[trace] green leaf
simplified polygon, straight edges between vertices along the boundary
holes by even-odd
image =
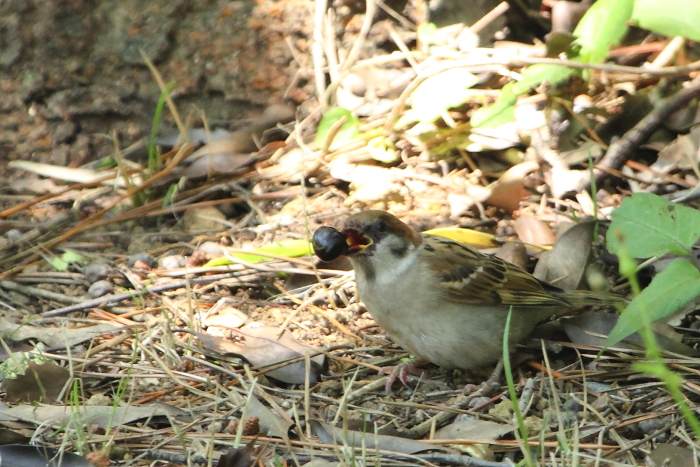
[[[619,242],[616,232],[622,234],[626,246],[632,256],[636,258],[645,258],[672,253],[689,256],[693,245],[700,239],[700,211],[670,202],[656,195],[645,193],[638,193],[632,195],[624,200],[619,208],[611,214],[612,221],[607,234],[608,249],[615,254],[619,248]]]
[[[700,41],[700,3],[696,0],[635,0],[631,19],[633,23],[641,28],[670,37],[679,36],[695,41]]]
[[[352,115],[350,111],[341,107],[335,107],[328,110],[324,115],[318,125],[315,140],[317,147],[321,148],[325,147],[327,138],[332,127],[344,117],[345,121],[335,135],[331,147],[336,147],[353,139],[359,134],[359,121],[356,117]]]
[[[570,53],[568,58],[588,63],[598,63],[604,60],[607,56],[611,47],[619,42],[625,35],[627,31],[627,20],[631,17],[634,0],[598,0],[589,9],[579,23],[573,34],[577,37],[572,46],[576,53]],[[515,83],[510,83],[503,87],[502,94],[492,106],[482,108],[475,112],[471,120],[472,127],[493,127],[509,121],[514,113],[514,106],[519,96],[528,92],[533,88],[546,81],[551,87],[563,81],[577,71],[560,65],[549,65],[539,64],[528,67],[521,75],[521,80]]]
[[[398,160],[398,155],[395,147],[392,141],[382,136],[378,136],[368,141],[367,148],[372,158],[380,162],[387,163],[392,163]]]
[[[399,128],[416,121],[424,123],[431,123],[438,119],[445,110],[462,105],[472,93],[467,90],[479,82],[475,75],[461,68],[455,68],[443,71],[424,80],[411,94],[411,111],[406,113],[406,117],[399,120],[395,127]]]
[[[501,94],[494,104],[477,110],[471,118],[472,127],[495,127],[513,120],[515,115],[515,106],[518,96],[529,92],[533,88],[545,82],[553,86],[563,81],[573,74],[575,70],[559,65],[538,64],[528,67],[521,75],[521,81],[507,84],[503,88]]]
[[[598,0],[590,7],[574,30],[573,34],[576,38],[575,43],[581,46],[578,55],[578,60],[588,63],[600,63],[606,58],[611,47],[619,42],[627,33],[627,22],[631,17],[634,5],[634,0]]]
[[[58,271],[66,271],[68,268],[69,264],[61,259],[61,258],[56,257],[52,259],[50,263],[52,267]]]
[[[79,262],[83,262],[85,258],[81,255],[75,252],[70,250],[67,250],[62,254],[61,259],[64,261],[68,263]]]
[[[249,253],[232,253],[230,256],[249,263],[256,263],[273,260],[271,258],[254,254],[255,253],[261,253],[293,258],[313,254],[313,250],[311,244],[305,240],[284,240],[286,241],[276,242],[253,250]],[[212,260],[205,264],[206,267],[236,264],[226,257],[221,257]]]
[[[418,40],[424,45],[430,45],[437,44],[440,42],[437,36],[438,27],[433,23],[423,23],[418,26],[417,31]]]
[[[647,322],[651,323],[670,316],[691,300],[700,295],[700,271],[686,260],[677,259],[669,264],[667,268],[655,276],[650,285],[641,292],[628,306],[607,338],[606,345],[611,346],[624,339],[631,334],[640,330]],[[648,317],[646,321],[641,313],[647,313]]]
[[[50,264],[52,267],[58,271],[66,271],[68,268],[70,263],[76,263],[84,261],[84,257],[76,252],[70,250],[66,250],[60,257],[55,257],[51,259]]]

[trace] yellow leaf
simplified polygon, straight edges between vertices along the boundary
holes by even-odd
[[[285,240],[260,247],[249,252],[251,253],[232,253],[230,256],[249,263],[256,263],[273,260],[272,258],[258,255],[254,253],[260,253],[293,258],[312,254],[313,252],[311,245],[307,240]],[[203,267],[208,267],[234,264],[234,262],[224,256],[210,261]]]
[[[501,244],[496,240],[494,235],[469,229],[461,228],[438,228],[423,232],[427,234],[441,236],[462,243],[487,247],[497,247]]]

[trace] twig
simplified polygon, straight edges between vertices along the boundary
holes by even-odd
[[[133,298],[136,295],[148,293],[155,294],[166,291],[186,287],[186,281],[182,280],[173,283],[144,288],[139,291],[132,291],[125,293],[108,295],[95,299],[86,301],[73,305],[42,313],[42,318],[46,318],[60,316],[73,312],[82,311],[91,308]],[[195,284],[204,284],[239,276],[242,272],[238,271],[232,273],[188,279]]]
[[[0,282],[0,288],[11,290],[27,295],[31,295],[43,298],[49,300],[53,300],[62,303],[81,303],[83,300],[79,298],[71,297],[66,295],[53,292],[35,287],[21,285],[12,281],[4,280]]]
[[[341,68],[341,72],[348,71],[353,66],[359,55],[361,49],[365,42],[367,36],[371,27],[374,16],[376,5],[374,0],[366,0],[366,4],[365,17],[359,33],[348,55]]]
[[[634,150],[641,144],[666,120],[675,112],[694,98],[700,96],[700,75],[690,82],[688,86],[662,101],[659,105],[632,128],[618,141],[611,144],[608,150],[597,164],[594,170],[597,186],[610,177],[608,170],[619,170],[631,156]],[[578,192],[590,186],[590,170],[581,171],[580,180],[577,187],[571,190]]]
[[[329,97],[326,93],[326,88],[324,68],[323,33],[323,19],[327,9],[327,4],[326,0],[317,0],[315,3],[313,36],[312,53],[316,91],[322,111],[329,105]]]

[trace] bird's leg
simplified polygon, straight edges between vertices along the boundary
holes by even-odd
[[[462,394],[465,395],[469,394],[478,390],[482,390],[484,394],[489,393],[494,387],[498,385],[500,379],[503,371],[504,365],[503,360],[499,359],[498,363],[491,374],[487,380],[478,385],[471,384],[467,384],[462,390]]]
[[[408,387],[407,380],[408,375],[411,374],[417,376],[423,375],[424,371],[418,367],[429,363],[428,360],[417,358],[413,358],[402,362],[395,366],[382,367],[379,371],[379,375],[389,374],[385,387],[386,394],[389,395],[392,393],[392,386],[396,379],[399,379],[404,386]]]

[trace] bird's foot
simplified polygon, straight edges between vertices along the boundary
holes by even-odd
[[[411,360],[404,361],[395,366],[386,367],[379,369],[379,375],[389,374],[385,387],[385,391],[388,396],[392,393],[392,384],[398,379],[404,386],[408,387],[408,375],[422,376],[424,374],[424,370],[420,369],[419,367],[428,363],[428,361],[423,359],[409,359]]]
[[[503,361],[499,360],[494,370],[487,380],[478,385],[470,384],[465,385],[462,391],[462,395],[466,395],[481,391],[481,395],[485,396],[491,394],[495,389],[499,387],[499,383],[503,369]]]

